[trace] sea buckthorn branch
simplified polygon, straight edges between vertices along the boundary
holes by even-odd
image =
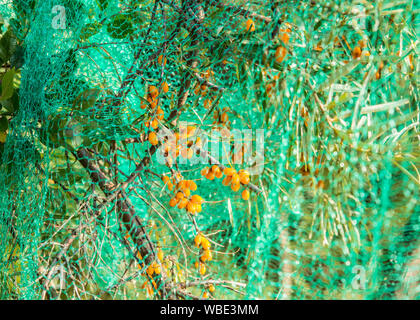
[[[111,179],[106,176],[98,167],[96,163],[92,159],[90,153],[84,149],[79,149],[74,155],[82,165],[88,172],[93,182],[97,183],[103,192],[107,195],[112,197],[111,199],[117,198],[118,214],[126,229],[139,251],[146,265],[151,265],[156,262],[157,256],[157,251],[146,230],[144,224],[136,213],[133,205],[125,193],[122,186],[118,188]],[[166,293],[168,286],[166,283],[166,276],[163,271],[161,276],[154,279],[156,282],[158,288],[162,288],[162,294],[159,290],[158,293],[162,298],[168,298],[172,295],[167,296]]]

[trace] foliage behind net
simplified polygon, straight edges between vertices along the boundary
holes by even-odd
[[[0,297],[4,299],[245,299],[415,299],[419,297],[419,185],[419,73],[418,6],[411,0],[356,1],[134,0],[0,0],[0,229]]]

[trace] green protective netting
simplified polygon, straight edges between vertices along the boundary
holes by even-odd
[[[419,2],[411,0],[356,1],[177,0],[0,0],[0,299],[416,299],[420,297],[419,194],[420,187],[419,82]]]

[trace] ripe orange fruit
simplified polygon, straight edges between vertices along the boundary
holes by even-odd
[[[239,191],[240,187],[240,183],[232,183],[231,186],[232,191],[236,192]]]
[[[164,112],[159,106],[156,111],[156,115],[159,120],[163,120],[164,118]]]
[[[155,98],[159,95],[159,91],[156,86],[151,85],[150,87],[149,85],[148,91],[149,95],[153,98]]]
[[[183,192],[179,191],[176,195],[176,199],[179,200],[183,198],[184,198],[184,196]]]
[[[194,202],[193,201],[189,201],[187,205],[187,211],[192,214],[195,214],[196,212],[196,206]]]
[[[248,172],[246,171],[242,171],[241,173],[240,171],[239,178],[240,176],[240,181],[241,183],[247,185],[245,184],[249,184],[250,180],[250,176]]]
[[[226,123],[229,119],[229,117],[227,113],[225,111],[223,114],[222,112],[221,118],[221,122]]]
[[[358,46],[356,46],[353,50],[352,55],[353,59],[356,59],[360,57],[362,53],[362,51],[360,47]]]
[[[202,276],[203,275],[206,273],[206,269],[205,265],[201,263],[199,270],[199,272]]]
[[[172,198],[169,202],[170,207],[175,207],[177,205],[178,201],[178,199],[174,198]]]
[[[209,288],[210,293],[213,293],[215,290],[215,288],[213,284],[210,284],[208,290]]]
[[[224,186],[228,186],[231,182],[232,178],[232,176],[226,176],[223,181],[222,183]]]
[[[197,190],[197,186],[195,182],[191,180],[188,180],[187,183],[188,188],[192,191],[196,191]]]
[[[246,22],[246,31],[253,32],[255,31],[255,24],[253,20],[252,19],[248,19]]]
[[[161,269],[160,265],[156,265],[154,269],[155,274],[158,275],[161,273]]]
[[[158,121],[157,119],[153,119],[151,122],[150,126],[154,129],[157,129],[158,127]]]
[[[244,191],[243,189],[242,195],[242,199],[245,200],[249,200],[250,196],[250,194],[249,190],[245,189]]]
[[[203,254],[201,258],[203,262],[207,261],[211,261],[212,259],[212,254],[210,250],[204,250]]]
[[[196,213],[200,213],[202,210],[202,206],[200,204],[196,204]]]
[[[201,244],[203,239],[203,237],[200,233],[198,234],[197,234],[195,238],[194,239],[194,240],[196,247],[200,247]]]
[[[204,168],[201,170],[201,174],[202,176],[206,176],[208,173],[209,169],[208,168]]]
[[[168,82],[162,82],[161,87],[163,92],[166,93],[169,91],[169,87],[167,83]]]
[[[280,37],[281,41],[285,43],[286,45],[289,42],[291,29],[289,28],[285,29],[281,29],[280,32]]]
[[[188,203],[188,199],[184,198],[180,199],[178,206],[179,209],[183,209],[186,208],[186,207]]]
[[[208,250],[210,249],[211,245],[209,241],[209,240],[204,237],[202,237],[202,239],[201,244],[204,250]]]
[[[231,176],[236,173],[236,170],[233,168],[225,168],[224,170],[224,174],[227,176]]]
[[[287,49],[285,47],[281,46],[279,46],[276,50],[275,55],[276,61],[279,63],[281,63],[284,59],[287,54]]]
[[[164,66],[165,66],[167,62],[167,58],[165,57],[162,56],[164,55],[160,55],[158,58],[158,64],[161,65],[162,65],[162,62]]]
[[[183,190],[187,188],[187,182],[186,180],[182,180],[177,183],[177,188],[181,190]]]
[[[214,180],[215,176],[215,175],[211,170],[206,176],[207,179],[210,180]]]
[[[212,101],[211,99],[205,99],[204,102],[203,106],[205,107],[203,108],[209,109],[211,107]]]
[[[157,255],[158,258],[161,262],[163,259],[164,255],[162,250],[160,249],[159,248]]]
[[[218,170],[216,174],[215,173],[216,178],[221,178],[223,176],[223,172],[220,170]]]
[[[235,173],[232,175],[232,184],[239,184],[240,182],[240,178],[239,174]]]
[[[219,167],[217,165],[213,165],[211,169],[214,174],[215,175],[217,176],[220,171],[221,171]]]
[[[149,276],[153,276],[154,270],[153,266],[151,264],[147,269],[146,271]]]
[[[202,298],[204,299],[208,299],[209,295],[209,294],[206,290],[203,294]]]
[[[155,132],[150,132],[148,137],[148,141],[153,145],[157,145],[158,144],[158,140],[157,136]]]
[[[200,206],[203,202],[203,200],[201,196],[197,195],[193,195],[191,198],[191,200],[197,204],[200,204]]]

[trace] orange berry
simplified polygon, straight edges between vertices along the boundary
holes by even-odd
[[[210,180],[214,180],[215,176],[216,175],[212,172],[209,172],[206,176],[207,179]]]
[[[178,206],[179,209],[183,209],[186,208],[186,207],[188,203],[188,199],[184,198],[180,199]]]
[[[246,171],[244,171],[239,174],[240,180],[241,183],[247,185],[245,184],[249,184],[250,180],[250,176],[248,172]]]
[[[152,120],[152,121],[150,125],[153,129],[157,129],[158,127],[158,121],[159,120],[156,119]]]
[[[360,57],[362,53],[361,48],[358,46],[356,46],[353,50],[352,55],[353,59],[356,59]]]
[[[211,292],[209,293],[213,293],[215,290],[215,288],[213,284],[210,284],[208,290]]]
[[[178,182],[177,187],[178,189],[183,190],[187,188],[187,181],[185,180],[180,180],[182,181]]]
[[[155,274],[158,275],[161,273],[161,269],[160,265],[156,265],[154,269]]]
[[[162,82],[161,87],[163,92],[166,93],[169,91],[169,87],[167,83],[166,82]]]
[[[226,123],[229,119],[229,117],[227,113],[225,111],[223,114],[222,112],[221,118],[221,122]]]
[[[209,241],[209,240],[204,237],[202,237],[202,239],[201,244],[204,250],[208,250],[210,249],[211,245]]]
[[[149,276],[153,276],[154,270],[154,268],[151,264],[147,269],[146,271]]]
[[[170,181],[167,185],[168,189],[168,190],[172,191],[174,186],[173,185]]]
[[[223,176],[223,172],[220,170],[218,170],[216,174],[215,173],[216,178],[221,178]]]
[[[204,108],[209,109],[211,107],[212,101],[211,99],[205,99],[203,104]]]
[[[194,265],[197,270],[199,267],[199,263],[197,260]]]
[[[212,259],[212,254],[210,250],[204,250],[203,255],[201,257],[201,261],[203,262],[207,261],[211,261]]]
[[[148,141],[153,145],[157,145],[158,144],[158,140],[157,136],[155,132],[150,132],[148,137]]]
[[[281,63],[284,59],[287,53],[286,47],[280,46],[276,49],[275,55],[276,61],[279,63]]]
[[[196,191],[197,190],[197,186],[195,182],[191,180],[189,180],[188,182],[187,180],[187,184],[188,188],[192,191]]]
[[[281,34],[280,32],[280,37],[281,41],[285,43],[286,45],[289,41],[290,37],[289,33],[291,32],[291,29],[287,28],[289,29],[283,30],[285,29],[280,30]]]
[[[184,195],[180,190],[176,195],[176,199],[178,200],[182,200],[180,199],[184,198]]]
[[[196,204],[196,213],[200,213],[202,210],[202,206],[200,204]]]
[[[159,94],[159,90],[156,88],[158,87],[156,87],[152,85],[153,86],[149,86],[148,91],[149,95],[153,98],[156,98]]]
[[[219,167],[220,166],[214,165],[213,165],[211,169],[214,174],[217,175],[217,173],[221,171]]]
[[[248,19],[246,22],[246,31],[253,32],[255,31],[255,24],[253,20],[252,19]]]
[[[165,66],[167,62],[167,58],[165,57],[162,56],[164,55],[160,55],[158,58],[158,64],[161,65],[162,65],[162,61],[163,63],[164,67]]]
[[[232,175],[232,184],[239,184],[240,182],[240,178],[239,174],[236,173]]]
[[[175,207],[177,205],[178,201],[178,199],[176,198],[172,198],[169,202],[170,207]]]
[[[207,176],[207,175],[209,171],[209,169],[207,168],[203,168],[201,171],[201,175],[203,176]]]
[[[203,237],[199,232],[194,239],[195,244],[197,248],[200,247],[201,243],[202,243]],[[198,265],[198,262],[197,263]]]
[[[225,168],[224,170],[224,174],[227,176],[231,176],[236,173],[236,170],[233,168]]]
[[[197,195],[193,195],[191,198],[191,201],[195,202],[196,204],[200,204],[200,206],[203,202],[203,200],[201,196]]]
[[[232,176],[226,176],[223,181],[222,183],[224,186],[228,186],[231,182],[232,178]]]
[[[187,205],[187,210],[189,213],[194,214],[196,213],[196,206],[194,202],[190,201],[189,201]]]
[[[190,195],[190,189],[186,188],[183,190],[185,197],[189,197]]]
[[[162,250],[160,249],[159,248],[157,255],[158,258],[161,262],[163,260],[164,254]]]
[[[240,183],[232,183],[231,186],[232,191],[236,192],[239,191],[240,187]]]
[[[244,191],[243,189],[242,195],[242,199],[245,200],[249,200],[250,196],[250,194],[249,190],[245,189]]]
[[[199,269],[199,273],[202,275],[204,275],[206,272],[206,268],[204,264],[201,264]]]
[[[210,294],[206,291],[205,291],[202,296],[203,299],[208,299],[209,295]]]

